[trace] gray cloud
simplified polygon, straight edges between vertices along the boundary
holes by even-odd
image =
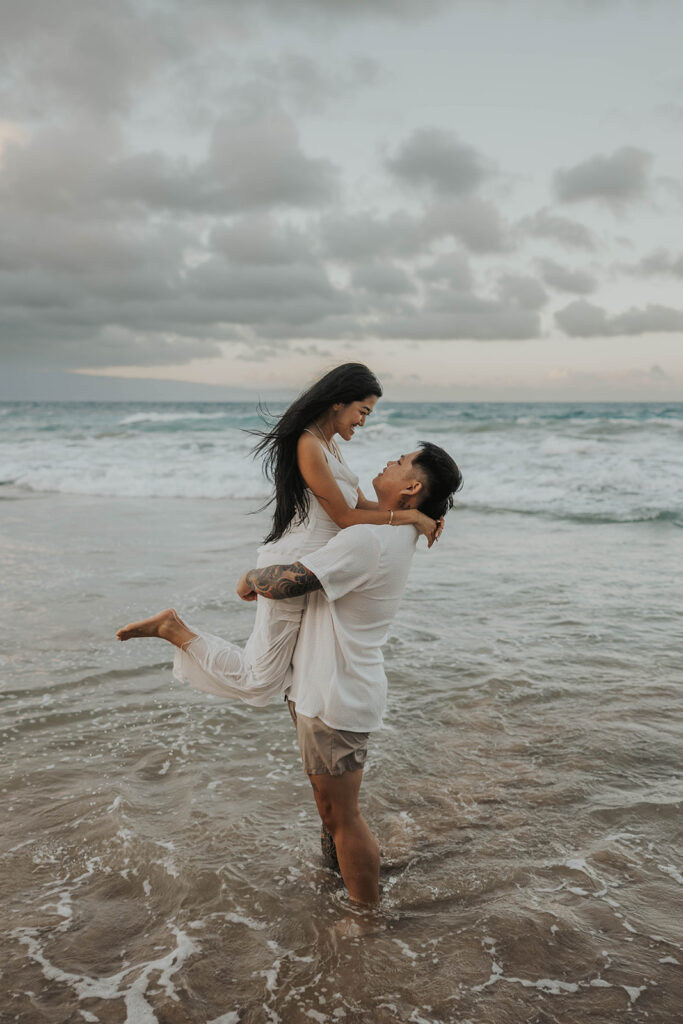
[[[548,297],[546,292],[538,280],[528,275],[507,273],[501,276],[497,283],[498,292],[504,302],[512,308],[518,308],[524,310],[538,310],[546,304]]]
[[[351,283],[353,288],[376,294],[408,295],[415,290],[415,285],[406,272],[395,264],[381,262],[364,264],[355,267],[352,274]]]
[[[632,308],[620,314],[610,315],[602,308],[585,300],[581,299],[572,302],[555,314],[556,323],[571,337],[581,337],[629,335],[639,335],[651,332],[675,332],[683,330],[683,311],[661,305],[649,304],[643,309]]]
[[[552,213],[547,207],[543,207],[534,214],[526,217],[521,220],[518,226],[522,233],[535,237],[549,239],[557,242],[564,247],[580,249],[591,251],[596,248],[596,243],[593,233],[583,225],[571,219]]]
[[[649,185],[649,171],[654,158],[649,152],[632,146],[624,146],[608,156],[596,155],[570,168],[558,170],[554,177],[554,186],[558,199],[563,202],[573,202],[590,199],[600,201],[614,208],[643,197],[646,193]]]
[[[473,275],[470,263],[466,255],[461,251],[439,255],[428,264],[420,268],[419,275],[425,281],[440,284],[445,284],[454,291],[470,292],[473,288]]]
[[[512,246],[508,230],[497,208],[491,203],[478,197],[469,197],[461,200],[441,200],[429,206],[423,216],[421,225],[422,235],[431,241],[451,237],[458,240],[474,253],[504,252]]]
[[[94,4],[88,0],[71,0],[66,4],[55,4],[48,0],[3,0],[0,49],[7,75],[0,83],[0,96],[6,116],[40,115],[62,105],[100,115],[119,113],[129,108],[137,93],[157,70],[188,51],[191,42],[177,18],[169,11],[147,11],[124,0],[115,4]]]
[[[329,258],[349,263],[370,261],[382,257],[414,259],[440,241],[447,239],[455,239],[473,253],[507,252],[512,245],[510,232],[496,207],[491,203],[476,196],[462,199],[438,200],[430,203],[418,213],[399,211],[381,216],[372,211],[342,215],[336,214],[322,218],[320,227],[323,250]]]
[[[406,340],[520,340],[538,337],[540,332],[540,322],[537,314],[526,310],[512,309],[494,301],[472,300],[467,307],[454,304],[448,309],[441,310],[425,308],[411,316],[403,314],[394,318],[387,317],[382,323],[378,324],[375,332],[378,337]]]
[[[370,57],[358,57],[341,71],[326,68],[306,54],[290,53],[275,60],[261,60],[253,62],[252,69],[258,80],[266,82],[276,90],[278,96],[291,102],[301,110],[319,112],[325,108],[329,102],[342,97],[346,99],[354,92],[375,82],[380,74],[380,67],[377,61]]]
[[[491,165],[471,146],[462,142],[451,132],[425,127],[416,130],[399,148],[396,154],[385,161],[388,169],[400,180],[411,185],[427,186],[440,196],[460,196],[472,193],[492,172]]]
[[[409,304],[396,316],[386,315],[381,322],[368,323],[368,330],[380,337],[421,340],[518,340],[538,337],[540,333],[540,320],[538,309],[545,300],[545,293],[535,280],[522,275],[503,275],[497,282],[497,298],[477,295],[472,288],[464,288],[464,272],[461,264],[460,276],[456,271],[454,287],[447,279],[437,276],[436,284],[428,284],[423,302]]]
[[[659,275],[666,276],[683,277],[683,254],[675,255],[664,249],[659,249],[642,258],[635,266],[629,268],[648,276]]]
[[[559,290],[582,294],[589,294],[597,289],[597,281],[593,276],[584,271],[568,268],[550,259],[541,259],[538,264],[542,278],[546,284]]]
[[[371,210],[343,215],[333,214],[323,217],[320,227],[323,250],[329,258],[345,262],[363,262],[379,256],[414,257],[425,243],[424,233],[418,217],[401,211],[382,217]]]
[[[224,255],[230,262],[246,265],[305,263],[313,263],[318,261],[312,236],[289,224],[278,223],[271,217],[257,214],[240,218],[229,223],[221,222],[214,225],[210,231],[208,244],[209,248]]]
[[[90,207],[109,212],[109,216],[139,216],[139,207],[189,213],[222,213],[279,206],[310,207],[327,203],[336,191],[336,170],[330,160],[309,158],[301,149],[295,124],[276,102],[266,103],[261,96],[256,103],[242,96],[232,112],[223,116],[214,126],[206,160],[195,163],[158,152],[123,154],[120,131],[106,124],[43,129],[27,142],[7,144],[0,182],[0,202],[53,212],[71,212],[80,218]]]

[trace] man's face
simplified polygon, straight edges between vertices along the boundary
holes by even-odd
[[[378,498],[384,497],[391,500],[392,505],[396,504],[404,489],[408,487],[417,478],[412,465],[414,457],[419,456],[419,450],[408,454],[404,454],[394,460],[390,460],[385,467],[373,480],[373,486]]]

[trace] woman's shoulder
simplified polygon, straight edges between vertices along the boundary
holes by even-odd
[[[297,442],[297,447],[301,448],[314,450],[315,449],[322,449],[322,445],[319,439],[307,428],[305,428],[300,435]]]

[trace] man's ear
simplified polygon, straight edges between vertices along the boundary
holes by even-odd
[[[423,490],[423,486],[422,482],[414,478],[403,487],[401,491],[401,495],[407,498],[414,498]]]

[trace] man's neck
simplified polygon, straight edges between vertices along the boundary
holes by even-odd
[[[378,496],[378,500],[377,502],[379,510],[387,513],[388,516],[392,510],[395,512],[401,511],[411,507],[410,505],[405,505],[399,501],[393,500],[386,498],[382,498]]]

